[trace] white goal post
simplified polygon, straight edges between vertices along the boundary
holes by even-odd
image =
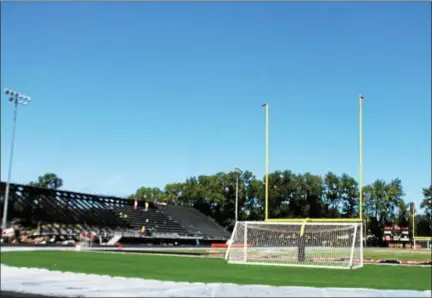
[[[96,234],[94,233],[81,233],[79,236],[79,241],[76,245],[76,249],[79,250],[83,250],[91,248],[96,237]]]
[[[354,222],[341,223],[323,222],[309,222],[305,221],[295,222],[237,222],[230,238],[225,256],[225,260],[229,263],[240,264],[309,267],[343,269],[355,269],[363,267],[363,224]]]
[[[432,237],[423,237],[415,236],[413,240],[414,240],[413,247],[415,249],[423,249],[421,248],[428,249],[432,249]]]

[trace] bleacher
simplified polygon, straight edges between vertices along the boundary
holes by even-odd
[[[208,238],[223,239],[227,239],[230,237],[230,233],[219,225],[212,219],[206,216],[197,210],[191,207],[175,206],[170,205],[164,206],[161,205],[160,208],[161,212],[168,217],[172,218],[182,226],[186,230],[191,234],[201,236]]]
[[[116,230],[123,230],[129,228],[127,222],[115,215],[112,209],[113,206],[123,204],[124,200],[119,201],[114,198],[107,199],[92,195],[33,187],[16,184],[11,184],[8,208],[8,221],[18,218],[21,224],[25,226],[35,227],[38,226],[41,234],[78,234],[82,232],[89,232],[93,231],[99,234],[111,234]],[[0,208],[3,213],[3,199],[5,191],[5,183],[1,182],[0,188],[2,197],[1,208]]]
[[[148,207],[147,212],[144,207],[140,206],[136,209],[133,207],[128,205],[114,208],[114,212],[126,222],[128,223],[131,228],[137,231],[144,227],[147,233],[145,234],[149,235],[157,233],[160,234],[176,234],[179,236],[191,236],[189,232],[180,225],[169,217],[165,215],[157,208],[152,204]]]
[[[229,238],[230,234],[211,219],[192,208],[175,206],[165,206],[149,202],[147,210],[143,201],[135,208],[133,200],[72,192],[67,191],[47,189],[17,184],[11,184],[8,208],[8,222],[19,219],[20,225],[29,227],[29,229],[38,229],[40,235],[78,235],[83,232],[91,232],[108,237],[115,235],[133,235],[132,237],[162,238],[166,236],[171,239],[176,237],[187,239],[198,237],[202,239],[212,239],[225,240]],[[2,199],[0,203],[0,212],[3,212],[5,189],[5,183],[1,181],[0,192]],[[142,227],[146,227],[144,233],[140,231]]]

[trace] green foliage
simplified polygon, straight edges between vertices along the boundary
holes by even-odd
[[[144,187],[140,187],[135,193],[127,198],[142,201],[151,201],[149,200],[163,201],[164,198],[163,193],[159,188]]]
[[[397,225],[406,227],[410,225],[410,217],[409,206],[402,200],[401,200],[398,206],[398,213],[396,221]]]
[[[355,179],[346,174],[339,175],[329,172],[323,177],[309,173],[299,174],[286,170],[269,173],[269,218],[353,218],[359,216],[359,185]],[[163,190],[156,188],[142,187],[129,197],[141,200],[149,200],[181,205],[192,206],[213,219],[224,227],[231,229],[234,224],[234,215],[237,171],[205,176],[191,177],[182,182],[167,184]],[[388,182],[378,179],[371,184],[363,186],[363,212],[368,232],[375,236],[377,243],[382,242],[382,236],[385,225],[396,224],[403,226],[409,226],[411,222],[408,205],[403,199],[404,194],[401,180],[396,178]],[[239,178],[239,220],[264,220],[265,177],[258,179],[250,171],[244,171]],[[426,214],[417,224],[420,229],[417,234],[426,233],[432,229],[430,220],[432,191],[432,186],[424,190],[425,198],[421,207],[425,209]]]
[[[47,173],[42,176],[39,176],[37,181],[28,183],[31,186],[44,188],[53,189],[57,189],[63,186],[63,180],[53,173]]]
[[[353,218],[359,216],[359,186],[356,180],[345,173],[339,176],[329,171],[324,177],[309,173],[299,174],[286,170],[269,173],[269,218]],[[192,206],[213,219],[221,225],[231,230],[234,225],[234,216],[237,172],[225,173],[221,172],[214,175],[191,177],[182,182],[171,183],[166,185],[163,190],[156,187],[141,187],[127,198],[143,201],[154,201],[187,206]],[[378,243],[382,240],[384,225],[396,224],[403,226],[410,226],[412,222],[408,205],[403,199],[404,194],[401,180],[397,178],[388,182],[378,179],[371,184],[363,186],[363,214],[366,221],[368,233],[374,235]],[[244,171],[239,178],[239,220],[264,220],[265,192],[265,177],[258,179],[250,171]],[[424,214],[417,214],[415,221],[417,236],[432,236],[432,185],[423,189],[423,200],[420,207],[424,210]],[[63,184],[63,180],[53,173],[46,173],[34,182],[29,182],[31,186],[53,189],[59,189]]]
[[[429,218],[430,220],[432,217],[432,183],[428,188],[424,188],[423,191],[423,196],[424,196],[423,200],[420,207],[425,209],[425,213]]]
[[[416,236],[431,236],[432,234],[432,227],[431,222],[432,224],[431,218],[427,215],[423,214],[419,214],[415,216],[415,221],[416,229],[415,234],[416,232]]]

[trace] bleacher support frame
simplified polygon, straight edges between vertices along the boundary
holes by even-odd
[[[134,200],[118,197],[79,193],[70,191],[49,189],[20,184],[11,183],[8,210],[7,223],[19,218],[21,225],[33,229],[37,227],[41,236],[65,235],[77,235],[82,232],[94,232],[108,239],[112,238],[116,233],[120,233],[124,239],[129,238],[140,238],[153,239],[157,242],[164,239],[173,243],[177,240],[194,241],[198,238],[203,243],[225,241],[230,237],[223,239],[207,233],[196,235],[196,228],[192,229],[165,212],[163,206],[149,201],[153,213],[146,214],[142,207],[137,207]],[[143,221],[142,225],[147,226],[148,219],[157,220],[155,224],[159,224],[159,230],[154,232],[149,235],[140,233],[140,217]],[[0,195],[4,198],[6,183],[1,181],[0,188]],[[0,212],[3,212],[3,200],[0,200]],[[128,218],[122,217],[122,213],[129,213]],[[134,223],[132,216],[138,219]],[[213,226],[218,226],[213,220]],[[195,212],[201,213],[194,208]]]
[[[97,229],[107,227],[122,229],[127,229],[127,224],[110,211],[115,206],[129,205],[131,201],[115,197],[86,194],[68,191],[41,188],[25,185],[10,183],[10,194],[8,208],[8,222],[16,218],[20,218],[23,223],[28,226],[36,226],[40,224],[59,224],[65,227],[65,229],[72,228],[77,225],[81,225]],[[2,198],[4,197],[6,183],[1,182],[0,191]],[[0,205],[1,213],[3,210],[3,199]]]

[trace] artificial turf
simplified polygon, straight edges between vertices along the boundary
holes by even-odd
[[[1,253],[1,263],[12,266],[45,268],[53,270],[127,277],[134,277],[158,280],[192,282],[217,282],[243,284],[255,284],[281,286],[339,287],[353,288],[424,290],[431,290],[432,271],[430,266],[424,267],[365,265],[362,269],[348,270],[305,268],[239,265],[227,264],[224,260],[220,259],[132,254],[60,251],[35,251],[31,252],[13,252]]]
[[[411,261],[431,261],[432,257],[431,250],[423,250],[401,249],[397,249],[375,248],[365,248],[363,255],[365,259],[382,260],[388,260]]]
[[[422,250],[400,249],[374,248],[364,248],[364,259],[377,260],[385,260],[408,261],[432,261],[432,255],[430,250]],[[154,253],[158,251],[163,252],[169,251],[173,253],[178,253],[187,254],[185,253],[200,255],[211,255],[217,253],[224,254],[226,249],[196,249],[192,250],[178,249],[168,248],[170,249],[154,249]]]

